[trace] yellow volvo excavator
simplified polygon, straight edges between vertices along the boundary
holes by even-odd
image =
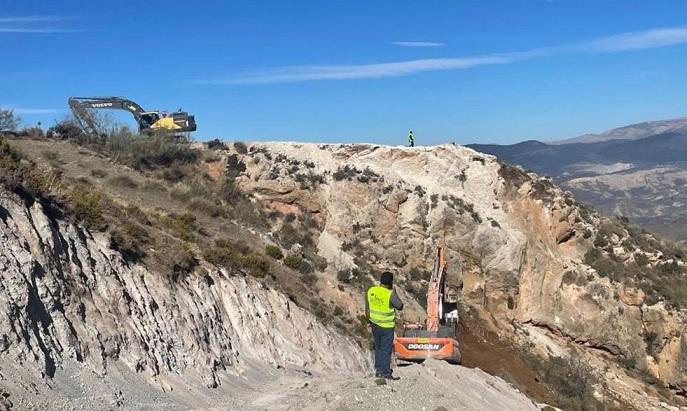
[[[102,134],[101,128],[91,110],[96,109],[105,109],[124,110],[130,112],[137,122],[140,133],[150,134],[157,133],[182,133],[195,131],[197,127],[194,116],[180,110],[172,113],[157,111],[146,111],[137,103],[122,97],[69,97],[68,104],[82,130],[86,133],[96,135]]]

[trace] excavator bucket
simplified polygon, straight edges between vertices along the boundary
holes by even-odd
[[[455,338],[445,337],[397,337],[394,342],[394,349],[397,359],[412,362],[420,362],[428,358],[432,358],[447,361],[454,364],[459,364],[461,359],[458,342]]]

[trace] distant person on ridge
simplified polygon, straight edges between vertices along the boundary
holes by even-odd
[[[395,321],[395,310],[403,310],[403,303],[399,298],[393,287],[393,274],[390,272],[382,272],[380,280],[380,285],[370,287],[367,292],[366,305],[366,314],[373,337],[375,354],[374,359],[374,364],[377,377],[394,380],[399,378],[392,375],[391,364],[391,355],[393,348]]]
[[[414,147],[414,139],[413,132],[411,129],[409,132],[408,139],[408,143],[409,147]]]

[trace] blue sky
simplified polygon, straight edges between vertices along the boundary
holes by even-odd
[[[66,102],[69,95],[124,95],[138,102],[146,109],[176,110],[179,106],[195,114],[199,127],[197,139],[284,140],[404,144],[408,129],[414,130],[418,144],[488,142],[509,143],[527,139],[553,140],[641,121],[687,116],[687,1],[582,0],[330,1],[59,1],[0,1],[0,107],[15,109],[27,123],[43,122],[46,126],[68,114]],[[132,122],[123,112],[115,119]]]

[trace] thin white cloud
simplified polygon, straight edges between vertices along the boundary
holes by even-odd
[[[8,16],[0,17],[0,33],[20,33],[24,34],[31,33],[71,33],[81,31],[67,28],[55,27],[55,23],[75,19],[71,16],[45,15],[32,15],[30,16]]]
[[[4,27],[0,27],[0,32],[3,33],[63,33],[73,33],[78,32],[81,30],[67,29],[56,29],[48,28],[44,29],[40,28],[24,28]]]
[[[33,115],[50,114],[54,114],[63,112],[65,110],[46,108],[37,108],[15,107],[1,107],[2,109],[7,110],[13,110],[14,114],[21,115]]]
[[[687,43],[687,26],[684,27],[659,28],[641,32],[633,32],[616,35],[580,44],[576,47],[582,50],[602,53],[655,48]]]
[[[406,76],[422,72],[464,69],[487,65],[504,64],[525,60],[563,54],[588,53],[607,53],[655,48],[687,43],[687,27],[675,27],[671,28],[660,28],[639,32],[630,32],[597,39],[589,41],[535,49],[529,51],[457,58],[438,58],[354,65],[309,65],[282,67],[215,80],[192,80],[197,84],[222,85],[279,83],[324,80],[339,80]]]
[[[318,80],[336,80],[370,78],[393,77],[408,75],[419,72],[428,71],[463,69],[482,65],[507,63],[511,61],[511,57],[501,56],[486,56],[482,57],[458,58],[424,59],[386,63],[358,65],[302,66],[285,67],[268,71],[252,73],[245,76],[220,80],[195,80],[194,82],[200,84],[249,84],[295,82]]]
[[[416,41],[399,41],[393,42],[391,44],[403,47],[418,47],[422,48],[423,47],[428,48],[437,47],[441,47],[445,46],[445,43],[436,42]]]
[[[59,21],[70,20],[74,18],[70,16],[44,15],[33,15],[31,16],[10,16],[0,17],[0,23],[23,23],[46,22],[54,22]]]

